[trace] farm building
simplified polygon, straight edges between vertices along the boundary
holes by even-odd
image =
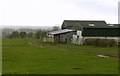
[[[64,20],[64,21],[62,25],[62,30],[60,31],[65,30],[75,30],[73,31],[75,32],[70,34],[72,35],[68,36],[69,34],[66,35],[67,32],[64,33],[65,37],[61,37],[63,38],[63,39],[60,40],[61,43],[62,41],[63,40],[67,38],[68,41],[76,44],[81,44],[81,45],[83,44],[85,39],[88,38],[96,38],[109,39],[113,39],[118,40],[120,36],[119,32],[120,30],[119,24],[108,24],[104,21],[88,20]],[[59,35],[62,35],[60,32]],[[57,41],[59,41],[60,37]],[[54,39],[55,40],[57,38],[54,38]],[[53,35],[55,36],[55,34]],[[70,41],[71,40],[73,41]]]
[[[60,30],[51,32],[49,32],[48,36],[49,34],[49,39],[47,39],[51,42],[60,43],[71,43],[72,39],[71,41],[73,34],[76,34],[76,31],[69,29],[62,29],[64,30]]]

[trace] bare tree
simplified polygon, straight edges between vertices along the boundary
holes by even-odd
[[[83,31],[83,30],[82,26],[78,23],[75,25],[74,25],[72,29],[74,30],[78,30]]]
[[[53,26],[52,31],[56,31],[60,29],[60,27],[58,26]]]

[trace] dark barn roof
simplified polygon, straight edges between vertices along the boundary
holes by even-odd
[[[81,28],[120,28],[120,27],[118,27],[118,24],[108,24],[103,20],[64,20],[63,24],[62,25],[62,29],[68,28],[69,29],[73,28],[72,27],[77,25],[83,27]],[[90,24],[93,24],[95,26],[90,26]],[[113,26],[108,26],[110,25],[115,25]]]
[[[106,24],[110,27],[108,28],[120,28],[120,24]]]

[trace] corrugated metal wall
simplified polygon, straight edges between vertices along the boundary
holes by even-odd
[[[76,34],[76,32],[67,32],[69,33],[64,33],[56,35],[54,35],[54,42],[57,43],[72,43],[72,39],[74,34]]]
[[[119,30],[120,32],[120,28],[113,28],[115,29],[111,28],[84,28],[83,31],[82,36],[86,37],[90,37],[88,36],[93,37],[106,37],[104,36],[109,37],[120,37]]]

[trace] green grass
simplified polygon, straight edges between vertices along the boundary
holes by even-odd
[[[2,52],[3,66],[2,70],[3,74],[117,74],[118,72],[118,60],[115,58],[109,57],[111,58],[101,58],[95,55],[98,54],[105,54],[115,56],[117,56],[118,52],[118,51],[117,47],[109,48],[105,48],[89,46],[84,46],[65,44],[58,44],[50,43],[46,42],[46,43],[39,41],[41,40],[36,40],[18,39],[3,39],[3,46],[2,44],[3,49]],[[79,69],[76,69],[77,68]]]
[[[0,75],[2,72],[2,39],[0,39]]]

